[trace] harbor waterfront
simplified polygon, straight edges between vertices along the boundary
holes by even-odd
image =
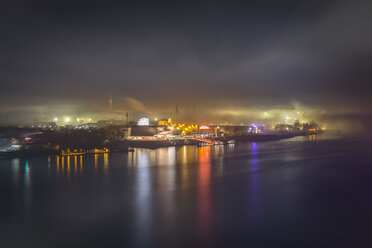
[[[26,158],[0,158],[0,213],[1,247],[86,247],[90,246],[155,247],[230,247],[303,247],[347,245],[361,247],[371,243],[368,232],[372,217],[370,191],[372,187],[372,172],[371,141],[360,139],[334,139],[322,134],[264,142],[240,142],[218,146],[184,146],[153,149],[136,148],[130,153],[107,153],[70,156],[41,156]]]
[[[162,121],[160,125],[154,125],[150,126],[148,118],[141,118],[146,120],[146,125],[141,124],[129,125],[115,125],[109,123],[103,127],[94,126],[90,127],[84,125],[66,126],[51,125],[34,127],[4,127],[0,128],[0,156],[17,157],[40,155],[59,155],[63,156],[132,151],[132,147],[155,149],[161,147],[179,146],[188,145],[218,145],[234,143],[238,141],[252,142],[277,140],[299,136],[315,135],[323,132],[316,123],[308,124],[304,123],[296,126],[292,125],[278,125],[270,130],[264,132],[264,128],[253,124],[248,126],[211,126],[181,123],[175,123],[170,119],[166,121]]]

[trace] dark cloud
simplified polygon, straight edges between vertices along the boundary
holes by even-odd
[[[112,94],[120,109],[126,109],[125,97],[136,99],[145,105],[152,113],[165,112],[177,103],[189,108],[194,104],[206,109],[215,107],[238,108],[248,108],[254,105],[275,106],[292,106],[294,101],[310,106],[325,108],[357,107],[361,109],[368,109],[372,101],[369,96],[372,92],[371,80],[372,50],[371,18],[372,4],[368,1],[292,1],[102,1],[8,1],[0,11],[0,25],[2,32],[0,40],[0,103],[2,112],[14,105],[18,108],[36,106],[76,106],[79,111],[98,112],[106,109],[106,98]],[[39,116],[41,111],[34,111]]]

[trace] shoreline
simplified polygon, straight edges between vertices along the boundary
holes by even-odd
[[[212,145],[224,145],[229,143],[242,142],[265,142],[278,140],[292,138],[298,136],[303,136],[310,135],[307,133],[282,133],[284,134],[276,133],[270,134],[243,135],[223,137],[215,137],[209,138],[210,141],[215,143],[210,143],[193,138],[166,139],[164,140],[124,140],[111,142],[103,149],[81,149],[85,152],[69,152],[67,153],[62,150],[51,149],[29,150],[22,150],[7,152],[0,152],[0,158],[17,158],[37,156],[55,155],[62,156],[76,156],[107,153],[123,152],[127,153],[132,152],[134,147],[135,148],[156,149],[166,147],[176,147],[188,145],[195,146]]]

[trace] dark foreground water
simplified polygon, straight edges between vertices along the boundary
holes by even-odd
[[[43,157],[24,159],[0,159],[0,247],[200,247],[372,247],[372,142],[346,139],[332,140],[299,137],[294,139],[262,143],[243,143],[232,145],[199,148],[191,146],[166,148],[154,150],[139,149],[129,154],[120,153],[67,158]]]

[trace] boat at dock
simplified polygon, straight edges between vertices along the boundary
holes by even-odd
[[[77,156],[93,154],[101,154],[108,153],[112,152],[108,149],[104,148],[105,149],[99,149],[81,150],[83,149],[79,150],[76,149],[72,151],[68,150],[70,149],[65,150],[61,150],[59,154],[61,156]]]

